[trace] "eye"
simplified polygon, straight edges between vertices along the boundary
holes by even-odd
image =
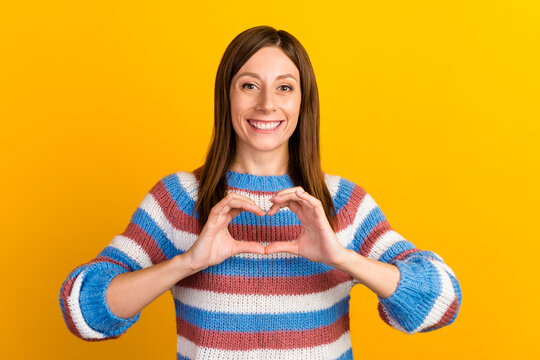
[[[287,85],[281,85],[280,88],[286,87],[290,89],[288,92],[292,91],[293,89],[291,86]]]
[[[254,84],[250,83],[245,83],[240,87],[245,88],[246,84],[248,86],[256,86]]]

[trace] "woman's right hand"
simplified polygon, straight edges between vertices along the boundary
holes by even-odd
[[[242,241],[235,240],[230,234],[228,230],[228,226],[231,220],[245,210],[260,216],[266,215],[266,212],[256,205],[252,199],[237,193],[231,192],[211,209],[208,219],[201,232],[198,238],[185,254],[189,263],[194,271],[200,271],[210,266],[217,265],[233,255],[240,253],[248,253],[265,254],[265,247],[261,244],[256,242]]]

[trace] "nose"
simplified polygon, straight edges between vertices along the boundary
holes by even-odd
[[[272,90],[268,87],[265,87],[260,93],[257,109],[267,112],[270,111],[274,111],[276,106],[276,101],[274,98],[274,94]]]

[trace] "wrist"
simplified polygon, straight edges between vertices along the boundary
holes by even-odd
[[[351,254],[352,250],[342,247],[342,248],[336,255],[331,265],[331,266],[343,271],[345,271],[346,267],[346,266],[350,261]]]
[[[178,255],[173,258],[177,272],[184,273],[188,272],[188,276],[192,274],[196,273],[203,269],[195,264],[193,262],[190,251],[187,251]]]

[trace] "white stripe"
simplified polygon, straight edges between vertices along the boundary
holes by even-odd
[[[167,218],[162,208],[152,194],[148,193],[139,206],[139,208],[145,211],[153,221],[165,234],[170,242],[178,249],[182,251],[187,251],[195,241],[199,235],[193,234],[174,228],[172,223]],[[149,260],[150,259],[149,255],[145,253]],[[186,244],[186,239],[190,241]],[[144,251],[141,247],[141,251],[144,252]],[[151,264],[147,266],[153,265]]]
[[[147,193],[147,194],[139,206],[139,208],[143,210],[150,216],[153,221],[166,235],[166,236],[170,237],[170,233],[172,225],[168,220],[162,208],[155,198],[151,193]]]
[[[381,304],[383,311],[387,318],[390,325],[396,329],[408,334],[412,334],[414,332],[410,332],[408,331],[399,324],[391,315],[384,305]]]
[[[106,337],[106,335],[96,331],[89,326],[84,319],[82,312],[80,308],[79,300],[80,290],[82,283],[83,277],[85,276],[86,270],[83,270],[77,277],[74,282],[72,288],[71,292],[67,300],[67,304],[73,321],[82,338],[91,339],[102,339]]]
[[[428,259],[436,268],[439,274],[439,277],[442,283],[441,292],[435,301],[430,311],[427,315],[422,324],[419,325],[414,331],[414,333],[438,323],[444,314],[449,308],[456,297],[451,280],[445,270],[437,260]]]
[[[353,240],[354,233],[372,209],[378,206],[370,195],[366,194],[356,213],[353,223],[336,233],[336,237],[342,246],[347,247]],[[194,244],[199,235],[187,232],[174,228],[167,222],[170,229],[172,242],[179,251],[184,252],[188,250]],[[190,196],[193,201],[196,201],[196,195],[198,183],[195,177],[192,173],[184,172],[178,172],[176,173],[182,186],[190,192]],[[267,212],[273,204],[270,201],[271,195],[256,196],[246,191],[237,190],[233,191],[254,200],[255,204]],[[338,191],[341,179],[339,176],[325,174],[325,180],[332,197],[335,197]],[[259,259],[268,258],[269,255],[265,255],[243,253],[232,257]],[[278,258],[294,258],[299,257],[296,255],[284,253],[279,253]],[[288,207],[279,209],[279,211],[291,211]],[[392,234],[403,239],[398,233]],[[270,243],[263,243],[265,246]]]
[[[174,174],[178,177],[180,183],[192,200],[196,201],[198,197],[198,182],[194,174],[190,172],[179,171]],[[325,174],[324,178],[328,189],[332,197],[336,197],[341,178],[340,176],[336,175]]]
[[[440,265],[448,272],[453,276],[456,277],[453,271],[442,259],[441,257],[441,261]]]
[[[278,253],[268,254],[260,255],[262,254],[248,253],[242,253],[231,256],[232,257],[236,258],[249,259],[254,259],[258,260],[265,259],[265,260],[272,259],[290,259],[297,258],[300,256],[293,254],[284,252],[280,252]],[[267,246],[273,242],[257,242],[259,243],[266,247]]]
[[[331,307],[348,296],[352,287],[352,281],[346,281],[330,289],[321,292],[302,295],[261,295],[220,293],[211,291],[178,286],[174,286],[171,290],[174,298],[187,305],[211,312],[225,312],[233,314],[242,314],[257,313],[274,314],[296,312],[312,312],[327,309]]]
[[[348,226],[341,230],[336,233],[336,237],[337,237],[341,245],[348,247],[353,240],[356,231],[364,220],[369,214],[372,210],[378,206],[370,195],[366,193],[355,215],[353,222]]]
[[[270,200],[270,199],[273,195],[274,194],[257,195],[250,193],[246,191],[238,190],[227,190],[226,194],[232,193],[236,193],[249,198],[253,200],[257,206],[264,210],[264,211],[268,211],[273,204]],[[283,207],[278,210],[278,212],[282,212],[290,209],[287,207]]]
[[[368,258],[376,260],[379,260],[386,250],[394,244],[394,243],[405,240],[400,234],[393,230],[390,230],[385,232],[376,239],[368,255]]]
[[[350,331],[346,331],[335,341],[331,343],[308,348],[290,349],[285,350],[275,349],[260,349],[240,350],[236,351],[216,348],[200,347],[181,335],[177,335],[177,352],[182,356],[192,359],[231,359],[240,360],[263,359],[285,359],[289,360],[306,359],[335,359],[345,352],[352,348],[350,336]]]
[[[195,202],[198,198],[198,182],[194,174],[190,172],[179,171],[175,173],[181,185],[185,190],[189,197]]]
[[[171,230],[172,234],[171,239],[174,246],[182,253],[188,251],[198,238],[199,234],[195,234],[176,228]]]
[[[121,235],[116,235],[111,242],[109,246],[116,248],[123,252],[130,258],[135,261],[143,268],[145,268],[153,265],[153,264],[149,256],[146,252],[138,243],[131,239],[125,236]]]
[[[337,193],[340,183],[341,177],[336,175],[333,175],[325,174],[325,181],[328,189],[333,199],[337,194]]]

